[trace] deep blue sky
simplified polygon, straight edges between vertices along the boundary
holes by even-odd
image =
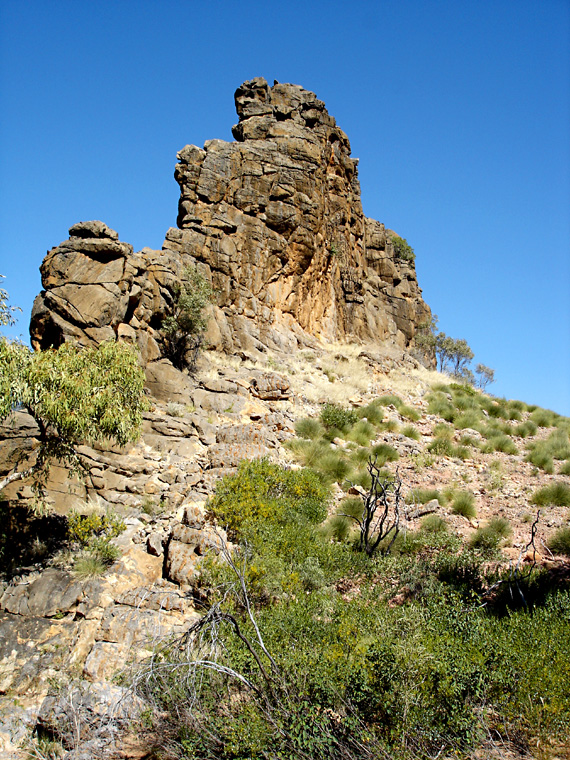
[[[416,250],[419,284],[446,334],[467,339],[479,360],[497,370],[493,392],[570,413],[570,2],[566,0],[342,0],[277,3],[221,0],[92,0],[3,0],[0,6],[0,193],[0,269],[13,302],[24,309],[16,332],[26,335],[32,300],[41,287],[38,268],[47,250],[67,238],[67,229],[79,220],[102,219],[138,250],[144,246],[160,248],[167,228],[176,224],[178,189],[173,177],[176,152],[187,143],[202,145],[207,138],[232,139],[230,129],[236,119],[232,92],[245,80],[257,76],[300,84],[317,93],[349,137],[359,164],[364,212],[399,232]]]

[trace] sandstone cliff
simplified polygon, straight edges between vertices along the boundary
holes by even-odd
[[[44,290],[35,301],[30,329],[33,347],[44,348],[70,339],[83,344],[116,336],[138,342],[145,364],[161,359],[160,322],[172,305],[174,288],[186,266],[195,264],[212,283],[215,294],[207,338],[211,346],[224,351],[289,350],[321,338],[332,341],[348,339],[391,343],[403,348],[409,345],[419,324],[429,316],[412,264],[395,256],[391,231],[362,214],[356,159],[351,158],[349,140],[314,94],[296,85],[278,84],[270,88],[264,79],[258,78],[245,83],[234,93],[239,122],[232,130],[237,142],[207,141],[203,149],[188,144],[179,152],[175,175],[181,189],[177,227],[169,229],[161,252],[145,248],[137,254],[102,222],[85,222],[72,226],[69,239],[49,252],[41,267]]]

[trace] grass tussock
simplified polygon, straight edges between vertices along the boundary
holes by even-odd
[[[570,557],[570,527],[564,527],[557,530],[551,537],[548,542],[548,548],[555,554]]]
[[[468,519],[472,519],[476,517],[475,499],[473,493],[466,491],[458,491],[453,497],[451,504],[451,510],[453,514],[460,515]]]
[[[535,491],[531,499],[531,503],[539,506],[558,506],[563,507],[570,506],[570,486],[562,482],[554,482]]]

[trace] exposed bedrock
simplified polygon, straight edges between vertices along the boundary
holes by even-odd
[[[423,300],[413,264],[396,258],[391,240],[394,233],[362,213],[356,159],[351,158],[349,140],[314,94],[297,85],[277,84],[270,88],[264,79],[257,78],[244,83],[234,94],[239,123],[232,129],[236,141],[207,140],[203,149],[189,144],[178,153],[175,177],[181,189],[177,228],[168,229],[162,251],[145,248],[137,253],[101,221],[82,222],[70,228],[70,238],[48,253],[41,267],[43,290],[35,301],[30,328],[33,346],[44,348],[70,339],[85,344],[116,336],[139,344],[145,365],[163,358],[159,327],[172,305],[175,288],[187,266],[195,265],[212,284],[215,296],[206,338],[211,346],[227,351],[290,350],[320,338],[330,341],[351,339],[392,343],[404,348],[411,342],[418,325],[429,317],[429,309]]]

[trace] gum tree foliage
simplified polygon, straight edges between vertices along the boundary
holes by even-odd
[[[455,377],[462,377],[474,355],[466,340],[462,339],[456,339],[449,337],[441,331],[436,338],[436,351],[440,367],[440,371],[450,371]]]
[[[166,355],[178,369],[188,368],[193,369],[202,343],[202,335],[207,325],[207,319],[204,314],[205,308],[212,298],[212,289],[209,283],[196,268],[189,267],[185,270],[182,282],[176,287],[174,301],[171,313],[162,320],[161,330],[163,338]]]
[[[4,289],[0,288],[0,326],[10,326],[15,324],[14,312],[21,311],[18,307],[10,306],[8,302],[8,294]],[[4,275],[0,275],[0,279],[4,279]]]
[[[484,391],[487,386],[488,385],[494,382],[494,377],[495,371],[492,369],[480,363],[475,367],[475,372],[477,376],[477,384],[480,389]]]
[[[415,345],[422,354],[433,357],[435,352],[439,371],[451,374],[459,380],[475,385],[484,390],[488,384],[494,382],[494,370],[482,364],[477,365],[474,373],[469,366],[475,355],[465,339],[454,339],[438,329],[438,316],[433,314],[429,320],[419,325],[415,340]]]
[[[39,443],[35,451],[35,462],[26,469],[16,469],[0,480],[0,492],[7,484],[33,475],[35,485],[40,494],[52,461],[56,460],[80,470],[80,462],[76,449],[79,444],[112,441],[122,446],[139,438],[142,421],[142,413],[146,406],[144,391],[144,373],[139,365],[136,351],[126,344],[110,341],[95,347],[80,349],[70,344],[65,344],[56,349],[34,352],[23,344],[0,337],[0,421],[7,420],[15,409],[25,410],[33,417],[39,428]],[[5,320],[7,307],[5,299],[1,318]]]

